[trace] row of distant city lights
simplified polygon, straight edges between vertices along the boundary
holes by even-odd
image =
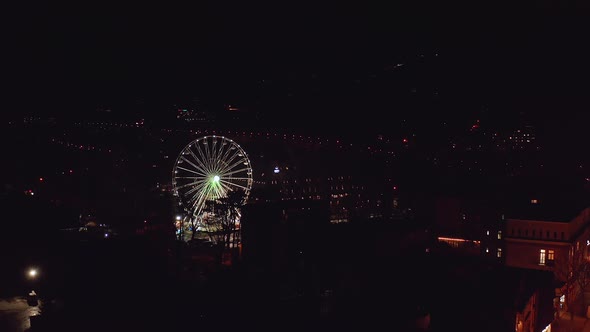
[[[308,138],[310,142],[317,141],[321,144],[322,141],[329,144],[330,140],[328,139],[323,139],[319,137],[315,137],[299,135],[290,134],[292,135],[285,134],[281,135],[276,133],[273,134],[269,133],[264,134],[260,132],[233,131],[229,130],[228,131],[206,130],[198,130],[168,129],[162,129],[162,131],[171,132],[178,132],[187,131],[191,133],[200,134],[215,134],[220,135],[225,132],[227,136],[231,134],[238,135],[263,136],[269,137],[274,136],[274,137],[281,136],[284,138],[290,137],[294,139],[296,138],[303,139]],[[137,124],[109,123],[100,122],[102,123],[87,123],[87,125],[113,126],[116,127],[137,127]],[[335,144],[340,144],[340,140],[335,140]],[[76,125],[84,125],[81,123],[76,123]],[[101,127],[106,129],[109,127]]]
[[[143,120],[142,122],[136,122],[131,124],[121,123],[103,123],[105,122],[97,123],[75,123],[75,125],[80,126],[86,125],[101,126],[106,126],[100,128],[107,129],[110,127],[116,127],[135,128],[140,127],[144,125],[144,124]]]
[[[253,182],[257,184],[280,184],[278,183],[287,184],[297,184],[298,179],[287,179],[285,180],[280,180],[258,181],[254,180]],[[353,178],[350,176],[331,176],[326,179],[327,182],[335,182],[337,181],[341,183],[344,181],[349,180],[349,181]],[[320,178],[306,178],[302,180],[303,184],[307,183],[311,184],[320,181],[324,180]],[[396,190],[398,189],[398,185],[393,185],[393,189]],[[394,180],[391,178],[387,178],[386,181],[391,182]],[[275,167],[275,170],[278,170],[278,167]],[[277,173],[279,172],[274,172]]]
[[[55,139],[52,139],[52,142],[54,142],[58,144],[73,148],[73,149],[80,150],[94,151],[95,150],[101,152],[109,152],[113,151],[109,149],[104,149],[93,147],[95,146],[81,145],[75,144]],[[277,166],[273,168],[273,173],[277,174],[280,173],[280,168]],[[258,184],[262,184],[264,185],[268,183],[265,181],[254,181],[254,183]],[[72,170],[70,170],[71,174]],[[311,182],[311,179],[307,179],[310,180]],[[340,141],[335,141],[338,142]],[[332,178],[328,179],[329,180]]]
[[[50,140],[54,143],[67,147],[74,149],[81,150],[92,151],[105,152],[110,153],[113,151],[110,149],[102,148],[91,145],[74,144],[74,143],[67,142],[56,139],[54,139]]]
[[[339,149],[346,147],[353,147],[354,143],[347,143],[349,144],[342,143],[340,139],[332,139],[299,135],[291,134],[265,133],[257,132],[235,131],[227,130],[229,131],[203,130],[189,130],[188,132],[200,135],[216,134],[227,135],[237,135],[253,137],[264,137],[267,139],[278,138],[294,140],[300,142],[315,143],[321,145],[322,143],[331,144],[329,143],[336,144]],[[383,149],[370,146],[365,146],[360,148],[360,151],[368,150],[372,153],[383,153],[381,152],[394,153],[390,151],[384,151]],[[409,144],[409,138],[402,138],[401,142],[405,145]],[[178,132],[183,130],[178,130],[164,129],[164,131],[171,132]]]
[[[55,139],[51,141],[67,147],[78,150],[106,152],[111,153],[112,149],[101,148],[89,145],[85,145],[70,143]],[[285,139],[291,138],[304,140],[306,137],[301,135],[289,135],[285,134],[281,135],[276,133],[272,134],[266,132],[266,135],[259,133],[240,131],[227,131],[226,133],[231,135],[232,133],[239,135],[262,136],[266,136],[267,138],[276,137],[281,137]],[[191,133],[200,134],[218,134],[218,131],[194,131],[190,130]],[[474,167],[467,170],[474,171],[483,172],[483,168]],[[277,167],[272,171],[275,173],[279,173],[280,171]],[[588,177],[583,178],[586,182],[590,182],[590,178]],[[313,142],[314,138],[307,136],[307,139],[310,139],[310,142]],[[178,130],[164,129],[164,131],[180,131]],[[315,139],[321,143],[321,138],[317,137]],[[378,150],[374,150],[371,152],[383,152],[379,149]],[[457,166],[447,165],[448,169]],[[332,140],[326,139],[325,138],[325,142],[328,143]],[[336,144],[340,144],[340,140],[335,140]],[[404,138],[402,142],[407,143],[407,139]],[[264,184],[264,182],[257,181],[258,184]],[[579,164],[578,168],[583,168],[583,166]],[[370,145],[366,149],[371,150]],[[339,145],[339,149],[343,147]],[[523,168],[522,164],[519,168]],[[435,160],[432,161],[437,164]]]
[[[299,140],[301,142],[305,142],[305,140],[310,143],[315,143],[322,144],[322,142],[329,143],[336,143],[338,148],[342,148],[346,146],[352,147],[353,143],[346,144],[342,144],[339,139],[331,139],[291,134],[265,133],[260,132],[234,131],[229,130],[225,131],[210,130],[197,130],[165,129],[161,129],[166,132],[188,132],[200,135],[214,134],[237,135],[255,137],[266,137],[267,139],[279,137],[285,139]],[[92,146],[77,145],[68,142],[68,146],[84,150],[95,150],[102,151],[103,149]],[[121,124],[115,123],[88,123],[92,125],[106,125],[122,127],[136,127],[136,125]],[[385,152],[393,155],[393,152],[371,147],[372,146],[366,146],[366,150],[370,150],[373,153],[380,153]],[[408,138],[402,138],[402,143],[405,145],[409,144]],[[476,167],[477,168],[472,169],[481,172],[484,170]],[[590,178],[585,178],[586,181],[590,182]],[[579,164],[579,168],[583,168],[583,166]],[[107,152],[112,152],[109,148]],[[363,147],[360,151],[364,151]],[[456,147],[452,144],[454,149]],[[450,164],[448,167],[452,167]]]
[[[325,143],[326,144],[335,143],[338,148],[353,147],[353,143],[344,144],[340,139],[332,139],[300,135],[291,134],[267,133],[247,131],[235,131],[229,130],[225,131],[221,130],[196,130],[174,129],[161,129],[162,131],[170,133],[175,132],[187,132],[199,135],[224,135],[229,136],[233,135],[238,136],[265,137],[268,139],[280,137],[285,140],[287,139],[296,140],[303,142],[321,144]],[[107,125],[119,127],[137,127],[136,125],[132,125],[112,123],[89,123],[87,124],[105,126]],[[368,150],[372,153],[387,152],[382,149],[370,146],[361,147],[361,151]],[[409,139],[405,137],[401,139],[401,143],[405,145],[409,144]]]

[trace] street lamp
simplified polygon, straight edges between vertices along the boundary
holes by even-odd
[[[31,279],[35,279],[38,275],[39,273],[37,269],[35,268],[30,268],[27,272],[27,276]]]
[[[28,294],[27,299],[27,303],[31,306],[37,306],[38,304],[38,300],[37,293],[33,290]],[[26,271],[26,275],[28,279],[34,281],[39,275],[39,271],[36,267],[31,267]]]

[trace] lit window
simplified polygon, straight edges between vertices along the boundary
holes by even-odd
[[[547,260],[550,261],[554,261],[554,254],[555,256],[554,250],[548,250],[547,253]]]
[[[486,230],[486,235],[489,235],[490,234],[489,229],[487,232]]]
[[[497,235],[497,239],[499,240],[502,239],[502,231],[498,231]]]
[[[531,203],[533,204],[537,204],[538,202],[538,200],[536,199],[531,199]]]
[[[503,249],[499,248],[497,250],[497,257],[500,258],[502,257],[502,250]]]
[[[486,248],[486,253],[489,253],[489,248]]]
[[[539,264],[541,265],[545,265],[546,259],[546,251],[545,249],[541,249],[540,251],[539,258]]]

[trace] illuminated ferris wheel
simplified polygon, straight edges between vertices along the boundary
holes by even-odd
[[[239,193],[240,204],[245,204],[251,190],[253,181],[251,163],[245,151],[234,141],[225,137],[212,135],[201,137],[191,142],[182,149],[174,164],[172,178],[173,194],[178,200],[178,205],[184,213],[183,217],[178,217],[195,232],[207,213],[207,204],[227,197],[230,192]]]

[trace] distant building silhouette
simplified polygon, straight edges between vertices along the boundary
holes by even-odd
[[[476,255],[495,261],[502,262],[504,249],[503,240],[504,230],[503,217],[498,208],[482,200],[454,197],[439,197],[435,203],[435,210],[434,231],[437,235],[439,250],[447,250],[461,254]]]

